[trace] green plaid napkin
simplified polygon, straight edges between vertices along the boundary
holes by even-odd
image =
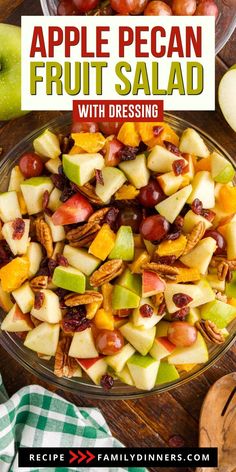
[[[110,468],[96,469],[92,467],[88,469],[82,467],[78,468],[18,468],[18,447],[124,447],[121,443],[110,435],[111,433],[103,417],[98,409],[94,408],[78,408],[71,403],[39,386],[35,385],[28,386],[21,389],[9,399],[4,387],[0,375],[0,472],[75,472],[76,470],[80,472],[96,471],[109,472],[121,472],[125,471],[140,472],[146,472],[145,468]]]

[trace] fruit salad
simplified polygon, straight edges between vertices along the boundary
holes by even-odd
[[[185,129],[180,137],[167,122],[131,123],[90,123],[73,123],[69,136],[57,135],[48,128],[34,140],[32,151],[19,156],[19,163],[11,170],[8,191],[0,194],[1,237],[0,244],[0,305],[6,314],[2,318],[1,329],[21,338],[25,347],[34,351],[43,360],[53,362],[55,376],[68,378],[86,376],[106,391],[119,381],[142,390],[150,390],[159,385],[176,381],[181,375],[208,361],[210,346],[223,344],[229,334],[227,327],[236,317],[236,188],[233,184],[235,172],[231,163],[217,151],[211,152],[199,133],[193,128]]]

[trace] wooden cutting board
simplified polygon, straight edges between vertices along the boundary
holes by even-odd
[[[231,373],[219,379],[210,389],[204,401],[201,412],[200,419],[200,430],[199,443],[200,447],[218,447],[218,468],[198,468],[196,472],[236,472],[236,373]]]

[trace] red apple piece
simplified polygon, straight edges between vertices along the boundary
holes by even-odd
[[[71,197],[64,203],[58,208],[52,216],[52,220],[55,225],[64,225],[73,224],[86,221],[91,214],[93,213],[93,209],[88,200],[79,193],[77,193]]]
[[[106,153],[104,157],[105,159],[105,165],[108,166],[117,166],[120,162],[120,157],[116,154],[122,149],[123,145],[123,144],[115,138],[111,139],[113,140],[107,141],[106,148]]]
[[[164,280],[159,277],[159,275],[155,273],[150,271],[144,270],[142,277],[142,296],[145,297],[149,297],[159,293],[164,292],[166,285]]]

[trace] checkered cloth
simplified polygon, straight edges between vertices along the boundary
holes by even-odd
[[[125,471],[140,472],[146,472],[145,468],[130,468],[126,469],[120,468],[106,468],[100,469],[96,468],[39,468],[18,468],[18,449],[20,446],[27,447],[124,447],[121,443],[110,435],[111,433],[103,417],[98,409],[94,408],[79,408],[60,397],[39,386],[35,385],[28,386],[21,389],[9,399],[0,377],[0,472],[75,472],[76,470],[80,472],[96,471],[109,472],[121,472]]]

